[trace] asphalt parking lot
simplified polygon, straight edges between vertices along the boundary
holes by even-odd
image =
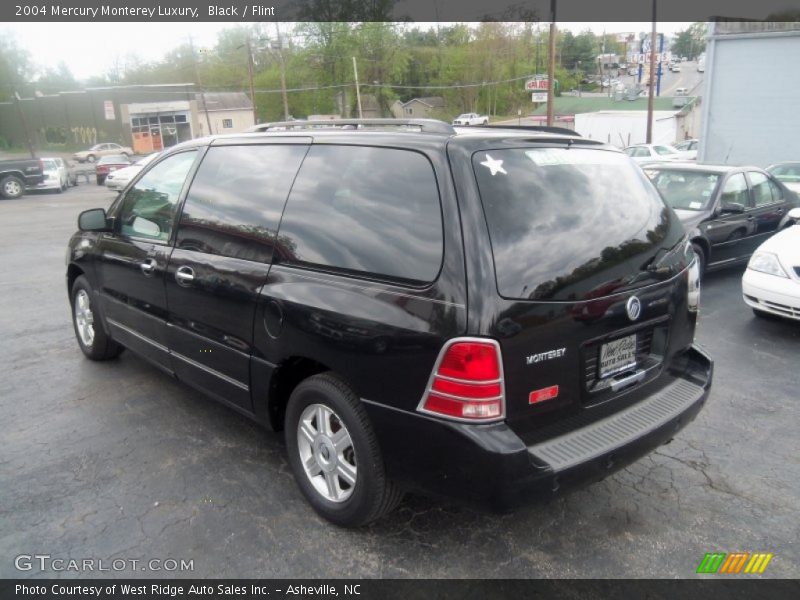
[[[755,319],[740,297],[741,267],[707,276],[697,339],[716,359],[715,381],[708,404],[697,419],[670,444],[616,475],[549,505],[502,515],[482,514],[441,501],[409,496],[391,516],[363,530],[342,530],[319,519],[302,498],[293,481],[280,438],[173,380],[129,353],[107,364],[86,361],[74,340],[64,280],[64,254],[80,210],[109,204],[114,196],[102,187],[83,184],[60,195],[35,193],[13,201],[0,201],[0,337],[4,342],[0,378],[0,577],[77,576],[75,572],[16,571],[16,555],[42,553],[61,558],[193,559],[193,572],[120,572],[128,576],[257,577],[659,577],[692,577],[705,552],[770,552],[776,554],[763,577],[800,577],[797,542],[800,537],[800,406],[797,389],[800,366],[800,323]]]

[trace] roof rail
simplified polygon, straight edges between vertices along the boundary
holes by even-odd
[[[476,128],[474,127],[493,129],[507,129],[523,131],[527,130],[567,135],[578,137],[581,137],[579,133],[573,130],[564,127],[544,126],[522,125],[512,125],[490,124],[488,125],[482,125],[472,126],[469,128]]]
[[[456,132],[452,126],[442,121],[431,119],[409,119],[375,118],[373,119],[341,119],[319,120],[299,120],[264,123],[256,125],[246,130],[248,132],[258,132],[329,128],[334,129],[368,129],[384,127],[395,127],[415,130],[426,133],[434,133],[452,135]]]

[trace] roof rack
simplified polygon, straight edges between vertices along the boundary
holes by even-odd
[[[490,124],[488,125],[481,125],[471,126],[471,128],[506,129],[524,131],[534,131],[568,135],[577,137],[581,137],[579,133],[573,130],[564,127],[544,126]]]
[[[426,133],[453,135],[455,131],[452,126],[442,121],[431,119],[409,119],[375,118],[373,119],[341,119],[319,120],[299,120],[274,122],[258,124],[246,130],[248,132],[258,132],[315,129],[369,129],[385,127],[391,127],[409,129]]]

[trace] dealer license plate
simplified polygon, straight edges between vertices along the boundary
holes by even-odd
[[[636,365],[636,335],[634,334],[608,343],[601,346],[599,361],[599,375],[601,379],[609,376],[626,370]]]

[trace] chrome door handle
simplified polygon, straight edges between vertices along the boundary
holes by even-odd
[[[140,268],[144,275],[149,276],[153,275],[155,271],[156,265],[156,259],[150,258],[139,264]]]
[[[187,266],[182,266],[176,270],[175,277],[176,280],[179,285],[189,285],[194,279],[194,273],[192,268]]]

